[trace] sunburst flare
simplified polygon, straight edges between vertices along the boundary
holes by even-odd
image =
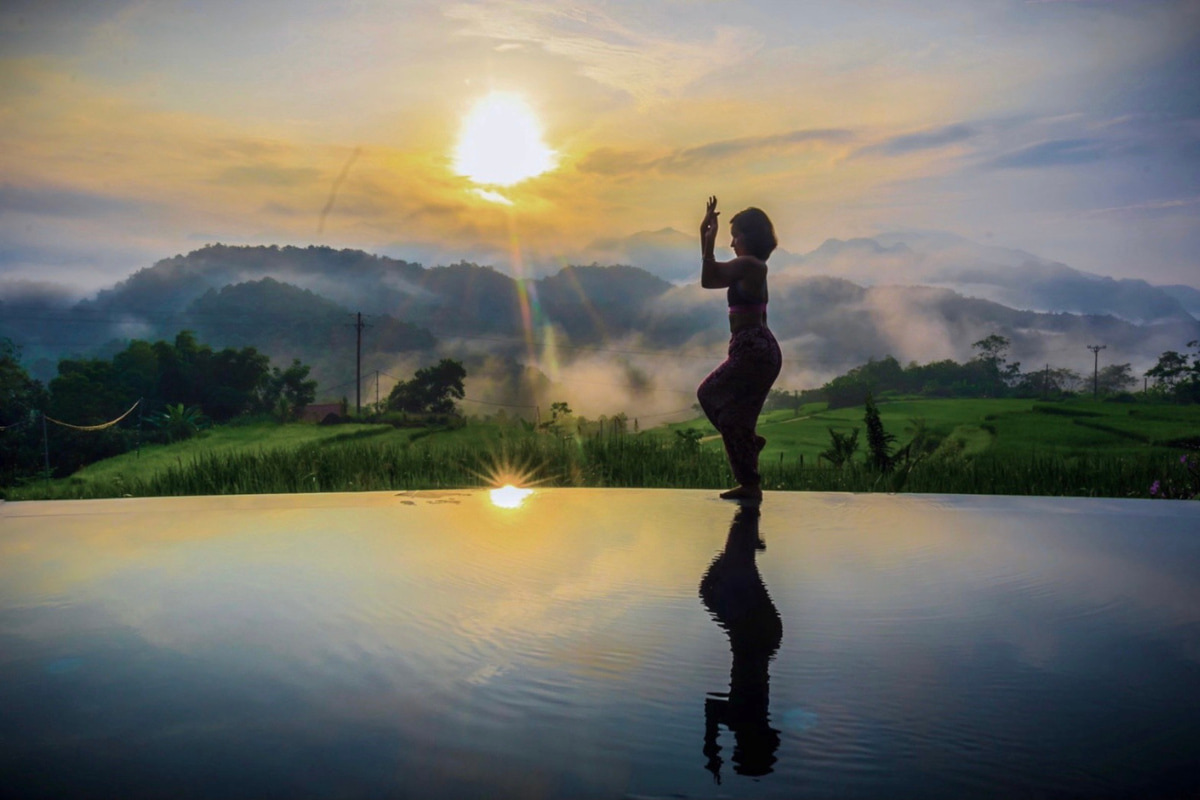
[[[503,452],[486,456],[482,471],[471,471],[479,478],[491,487],[490,497],[494,505],[501,508],[519,508],[526,498],[533,494],[533,487],[548,481],[549,477],[537,478],[539,469],[527,463],[518,462]]]

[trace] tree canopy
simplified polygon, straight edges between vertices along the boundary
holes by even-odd
[[[443,359],[436,365],[417,370],[412,380],[397,383],[388,396],[387,407],[392,410],[414,413],[435,413],[446,414],[455,412],[454,400],[463,398],[465,394],[463,382],[467,373],[460,362],[450,359]]]

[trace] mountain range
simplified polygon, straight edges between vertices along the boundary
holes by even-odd
[[[1020,250],[980,244],[950,233],[921,231],[888,233],[869,238],[828,239],[810,253],[799,255],[780,249],[769,260],[776,274],[841,277],[864,286],[889,284],[933,286],[1027,310],[1062,311],[1084,314],[1110,314],[1133,322],[1151,322],[1200,316],[1200,291],[1190,286],[1156,286],[1142,279],[1117,279],[1088,273]],[[588,251],[608,257],[607,263],[635,264],[670,282],[696,281],[698,252],[696,238],[669,228],[641,233],[619,240],[599,240]]]
[[[511,403],[550,391],[591,413],[612,413],[634,403],[648,414],[687,409],[696,383],[722,358],[725,339],[724,294],[699,288],[695,239],[668,229],[597,243],[591,249],[612,258],[611,266],[574,266],[521,282],[491,267],[462,262],[433,268],[351,249],[212,245],[161,261],[80,302],[64,302],[61,287],[29,284],[0,293],[0,334],[23,346],[24,362],[35,376],[48,380],[63,355],[108,355],[132,338],[170,338],[188,328],[212,346],[254,346],[276,359],[299,358],[312,365],[325,399],[334,399],[354,384],[358,313],[363,314],[362,371],[386,386],[440,357],[458,357],[468,364],[468,395],[480,403]],[[1104,363],[1131,362],[1139,375],[1165,350],[1180,350],[1200,336],[1200,292],[1188,286],[1158,287],[1142,281],[1099,277],[1017,250],[981,245],[951,234],[923,232],[829,241],[803,256],[778,250],[771,260],[770,324],[786,354],[780,388],[808,388],[869,359],[892,355],[904,362],[971,358],[971,344],[995,332],[1012,340],[1012,358],[1033,369],[1047,364],[1089,373],[1094,361],[1088,345],[1105,344]],[[520,388],[524,378],[541,374],[540,392]]]

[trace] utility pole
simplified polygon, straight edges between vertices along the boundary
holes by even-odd
[[[355,325],[356,333],[356,416],[361,417],[361,356],[362,334],[364,327],[368,327],[363,323],[362,317],[362,313],[358,311]]]
[[[379,412],[379,391],[380,371],[376,369],[376,401],[375,406],[376,410],[375,413],[378,414]]]
[[[1100,350],[1106,349],[1106,345],[1090,345],[1086,347],[1094,353],[1094,399],[1098,398],[1098,354]]]
[[[48,447],[48,434],[46,422],[46,416],[43,409],[41,413],[43,434],[44,449],[45,479],[48,486],[49,482],[50,472],[50,465]]]

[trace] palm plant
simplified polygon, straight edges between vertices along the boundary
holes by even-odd
[[[187,439],[210,425],[209,421],[198,406],[185,407],[182,403],[166,405],[164,411],[150,416],[148,420],[152,425],[162,431],[169,442]]]

